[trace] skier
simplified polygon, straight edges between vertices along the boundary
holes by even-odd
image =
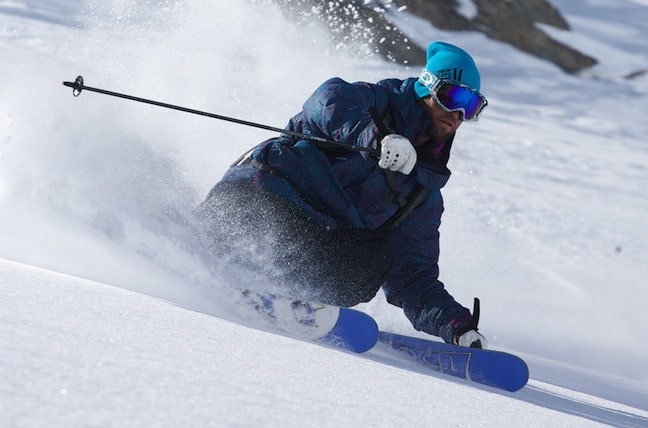
[[[480,93],[480,74],[471,56],[459,47],[443,42],[432,42],[427,49],[426,65],[418,78],[386,79],[373,84],[364,82],[349,83],[339,78],[328,79],[304,102],[303,110],[290,119],[286,129],[295,132],[264,141],[237,161],[211,190],[197,209],[212,248],[222,257],[248,266],[262,278],[264,284],[280,284],[290,295],[347,307],[371,300],[382,287],[388,302],[402,308],[415,329],[443,338],[447,343],[486,348],[487,341],[478,331],[470,310],[456,302],[438,278],[439,229],[443,206],[441,191],[451,175],[447,165],[455,133],[464,120],[476,120],[488,102]],[[293,133],[306,134],[345,144],[327,144],[297,137]]]

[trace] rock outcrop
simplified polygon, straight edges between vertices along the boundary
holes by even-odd
[[[316,21],[324,25],[329,31],[335,43],[346,48],[378,53],[388,60],[403,64],[420,65],[424,64],[424,46],[418,46],[395,24],[398,13],[409,13],[427,21],[437,28],[452,31],[479,31],[496,40],[511,44],[521,51],[552,62],[567,73],[577,73],[597,63],[595,59],[550,37],[536,24],[543,24],[570,31],[569,25],[557,9],[546,0],[473,0],[461,3],[457,0],[385,0],[381,1],[345,0],[274,0],[294,19],[303,23]],[[471,11],[466,11],[466,5],[470,6]]]

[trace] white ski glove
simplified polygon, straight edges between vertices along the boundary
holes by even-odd
[[[467,331],[459,336],[455,338],[455,344],[461,346],[473,348],[487,349],[488,345],[486,338],[475,330],[472,329]]]
[[[406,137],[396,134],[388,134],[382,141],[381,154],[380,159],[378,164],[380,168],[387,169],[407,175],[412,171],[417,159],[417,153],[413,146]]]

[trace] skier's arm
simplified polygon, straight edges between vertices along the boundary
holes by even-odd
[[[305,102],[300,116],[303,131],[344,143],[352,144],[364,147],[370,147],[378,134],[378,130],[371,117],[369,111],[370,107],[376,107],[380,110],[386,108],[387,99],[374,90],[373,84],[365,83],[349,83],[339,78],[332,78],[323,83]]]
[[[434,277],[438,274],[438,268],[436,264],[423,265],[416,262],[409,262],[401,261],[400,265],[392,271],[390,278],[383,287],[387,298],[388,302],[402,308],[415,329],[443,338],[447,343],[454,343],[456,331],[470,322],[471,316],[469,310],[458,304],[445,288],[443,283]]]
[[[386,282],[383,286],[388,302],[402,308],[415,329],[443,338],[447,343],[453,343],[457,332],[470,323],[471,317],[470,311],[455,301],[438,278],[439,237],[438,228],[443,207],[440,194],[432,194],[423,206],[413,212],[398,228],[391,231],[389,236],[392,253],[397,256]]]

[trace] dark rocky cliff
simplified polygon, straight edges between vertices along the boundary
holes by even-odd
[[[287,14],[301,23],[317,21],[325,25],[335,43],[348,47],[361,46],[394,62],[412,65],[424,65],[424,46],[418,46],[394,24],[394,17],[405,11],[429,22],[437,28],[452,31],[479,31],[493,39],[510,44],[522,51],[553,63],[566,72],[572,74],[577,73],[597,63],[595,59],[550,37],[535,24],[540,23],[570,31],[569,25],[557,9],[546,0],[471,0],[475,10],[470,16],[462,12],[458,0],[311,0],[275,0]]]

